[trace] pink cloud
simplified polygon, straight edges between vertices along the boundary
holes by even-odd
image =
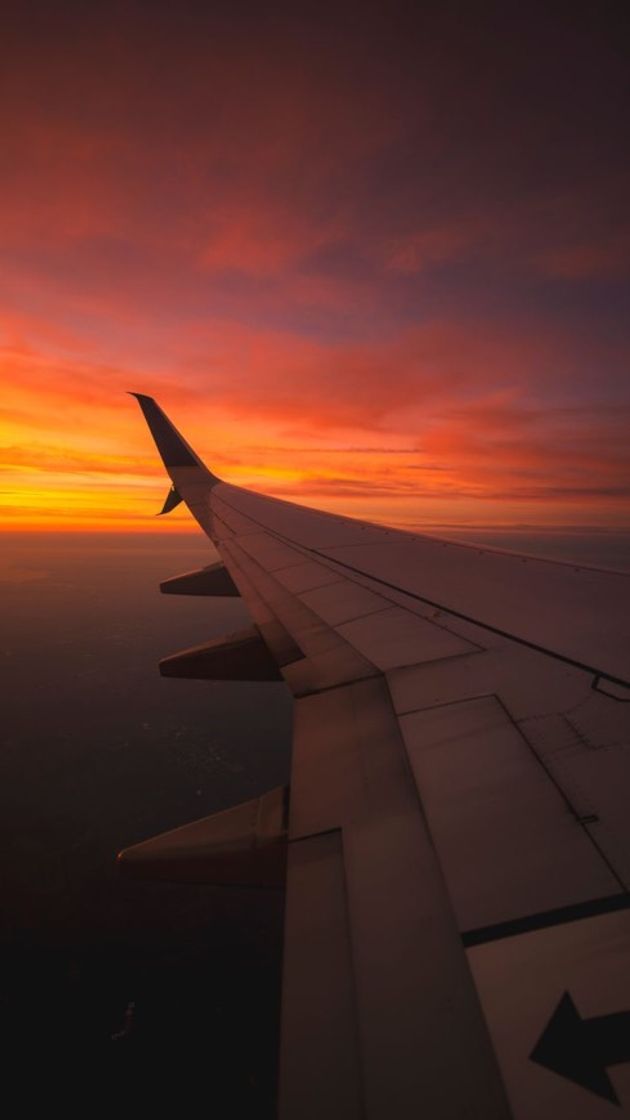
[[[626,274],[630,269],[630,231],[622,230],[613,241],[582,241],[578,240],[576,244],[560,245],[552,248],[539,259],[543,269],[552,275],[571,280],[578,280]]]

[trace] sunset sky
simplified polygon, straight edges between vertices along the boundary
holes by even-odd
[[[592,5],[557,17],[523,4],[300,4],[151,2],[59,3],[22,3],[4,16],[1,77],[0,270],[0,525],[5,528],[154,528],[168,484],[135,402],[126,389],[152,394],[216,473],[231,482],[336,511],[411,527],[450,525],[630,526],[629,217],[628,82],[621,6]],[[188,524],[180,510],[171,516],[171,532]]]

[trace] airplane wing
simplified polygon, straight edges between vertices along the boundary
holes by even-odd
[[[288,795],[282,790],[124,852],[122,861],[178,869],[194,878],[196,858],[212,881],[242,881],[259,873],[261,882],[286,877],[279,1112],[283,1120],[378,1118],[595,1119],[630,1111],[630,576],[466,546],[319,512],[227,485],[207,470],[151,397],[137,397],[173,484],[170,504],[183,500],[218,550],[222,563],[166,583],[165,591],[242,595],[254,622],[250,630],[167,659],[161,669],[168,674],[285,680],[295,699],[291,780]]]

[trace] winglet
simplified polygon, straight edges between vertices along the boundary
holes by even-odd
[[[159,516],[166,514],[178,506],[183,500],[181,496],[174,485],[173,485],[169,491],[166,498],[162,509],[158,515]]]
[[[130,392],[138,401],[159,453],[167,470],[176,467],[198,467],[213,478],[217,478],[209,470],[178,431],[163,411],[152,397],[140,393]]]

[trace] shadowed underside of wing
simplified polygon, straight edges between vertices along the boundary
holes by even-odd
[[[630,1109],[630,1065],[604,1030],[574,1025],[630,1010],[630,833],[626,810],[630,764],[630,579],[626,576],[451,544],[313,511],[226,485],[207,471],[156,406],[141,401],[175,488],[215,544],[231,580],[250,609],[254,626],[296,699],[289,815],[280,1095],[282,1117],[555,1117],[604,1117],[615,1099]],[[553,1015],[567,991],[577,1010],[566,1038],[554,1026],[551,1052],[546,1027],[571,1018]],[[596,1071],[589,1079],[566,1051],[590,1046]]]

